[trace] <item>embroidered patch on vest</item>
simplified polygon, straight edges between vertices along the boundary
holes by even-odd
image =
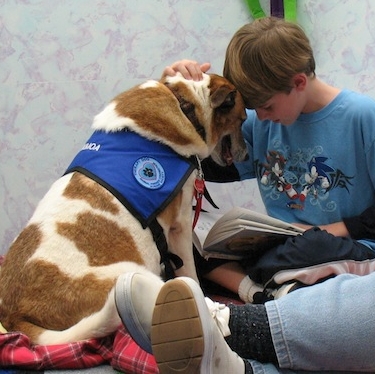
[[[165,181],[165,172],[162,166],[158,161],[153,158],[149,157],[142,157],[137,160],[134,164],[133,169],[133,174],[138,183],[144,187],[151,189],[158,189],[162,187]]]

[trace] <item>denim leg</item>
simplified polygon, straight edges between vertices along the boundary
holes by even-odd
[[[250,362],[254,374],[280,374],[278,373],[286,374],[293,373],[292,371],[280,369],[271,364],[266,364],[260,363],[256,361],[251,360],[247,360]]]
[[[311,371],[338,370],[345,372],[366,371],[375,372],[375,272],[365,276],[359,276],[348,274],[343,274],[319,284],[297,290],[277,300],[265,303],[269,320],[272,337],[280,368]],[[261,373],[272,373],[275,371],[257,371]],[[289,371],[278,371],[282,373]]]
[[[254,374],[319,374],[333,374],[333,372],[331,371],[324,371],[326,372],[318,371],[304,371],[284,369],[281,369],[271,364],[263,364],[252,360],[248,360],[251,365]],[[343,371],[334,371],[334,374],[358,374],[362,373],[363,374],[363,372]]]

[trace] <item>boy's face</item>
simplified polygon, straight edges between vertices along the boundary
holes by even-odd
[[[295,122],[298,117],[302,111],[303,105],[301,105],[300,98],[296,89],[294,87],[289,94],[285,93],[280,93],[276,94],[269,99],[265,104],[257,108],[255,108],[257,115],[260,120],[270,120],[276,123],[279,123],[286,126],[290,125]]]
[[[293,124],[301,113],[302,113],[306,104],[306,90],[308,79],[305,74],[298,74],[291,80],[291,90],[289,93],[281,92],[274,95],[262,106],[255,108],[257,115],[260,120],[269,120],[287,126]]]

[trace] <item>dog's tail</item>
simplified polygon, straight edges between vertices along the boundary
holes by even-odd
[[[118,329],[122,322],[117,311],[114,292],[114,287],[109,294],[106,302],[101,310],[83,319],[76,324],[65,330],[60,331],[48,330],[43,330],[43,331],[36,340],[37,344],[45,345],[69,343],[92,338],[98,338],[110,335],[112,333]]]

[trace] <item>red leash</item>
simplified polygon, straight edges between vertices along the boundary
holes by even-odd
[[[197,176],[194,182],[194,196],[196,200],[195,211],[193,223],[193,229],[194,229],[198,220],[200,212],[202,208],[202,199],[204,195],[205,188],[205,184],[204,175],[201,167],[201,163],[198,157],[196,157],[198,162],[198,167]]]

